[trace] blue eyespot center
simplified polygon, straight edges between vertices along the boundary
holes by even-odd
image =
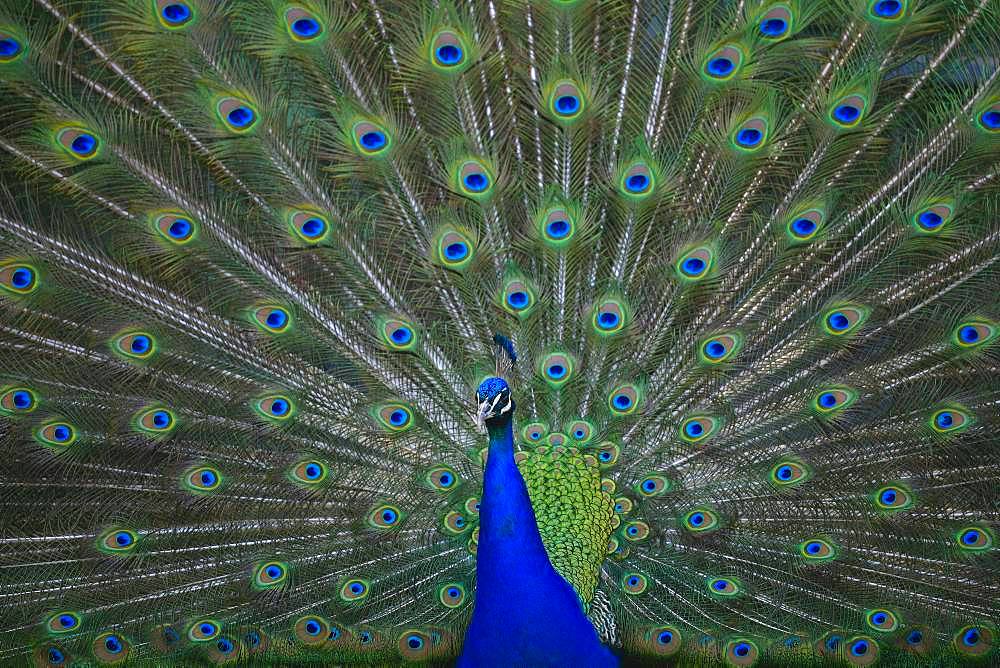
[[[602,451],[599,455],[599,459],[604,462],[610,461],[612,458],[612,453],[611,453],[607,451]]]
[[[142,354],[148,351],[151,346],[151,342],[148,336],[142,335],[134,336],[130,344],[130,351],[136,354]]]
[[[842,331],[848,328],[850,321],[844,313],[837,311],[828,316],[827,321],[832,330],[838,331]]]
[[[980,334],[977,328],[973,326],[965,326],[960,329],[959,335],[962,342],[967,343],[973,343],[979,340]]]
[[[460,516],[456,518],[455,517],[454,523],[457,528],[461,528],[465,526],[466,522],[464,518]]]
[[[358,582],[351,583],[350,590],[353,594],[359,594],[363,593],[365,589],[364,585]]]
[[[577,112],[580,107],[580,102],[579,98],[573,95],[563,95],[558,97],[555,103],[556,112],[562,115],[571,115]]]
[[[978,629],[973,628],[967,630],[963,635],[962,640],[964,645],[972,647],[980,643],[981,635]]]
[[[71,615],[61,615],[58,620],[61,627],[66,629],[73,628],[76,624],[76,618]]]
[[[704,431],[703,425],[696,421],[691,421],[685,425],[685,433],[690,437],[696,437],[702,435]]]
[[[807,544],[805,549],[808,554],[813,555],[818,554],[822,549],[822,545],[816,541],[812,541]]]
[[[963,544],[968,545],[974,545],[979,541],[980,537],[980,532],[977,530],[968,530],[962,535],[962,539]]]
[[[784,480],[788,480],[793,476],[793,472],[790,466],[784,465],[777,470],[776,475],[779,479]]]
[[[689,276],[695,276],[703,272],[706,267],[705,261],[697,257],[689,257],[682,264],[682,271]]]
[[[938,427],[943,428],[947,428],[953,425],[954,421],[954,416],[949,412],[945,411],[940,413],[936,416],[936,423]]]
[[[665,631],[661,631],[657,638],[658,643],[664,645],[670,644],[673,640],[673,634],[669,631],[663,630]]]
[[[287,322],[288,318],[287,313],[279,309],[272,309],[266,317],[265,321],[268,326],[274,329],[282,328]]]
[[[271,405],[271,413],[277,416],[281,416],[286,414],[289,410],[289,404],[286,400],[282,399],[275,399]]]
[[[638,577],[633,575],[634,576],[629,577],[628,580],[628,584],[631,586],[637,586],[640,582]]]
[[[548,236],[554,239],[561,239],[568,235],[570,228],[569,223],[565,220],[554,220],[548,224],[546,229]]]
[[[902,9],[902,4],[897,0],[882,0],[874,5],[874,11],[877,16],[885,18],[893,18],[899,15]]]
[[[63,663],[65,659],[64,655],[59,649],[55,648],[49,648],[48,653],[48,658],[50,663],[58,665]]]
[[[71,143],[71,148],[74,153],[81,155],[87,155],[93,152],[96,146],[97,142],[96,138],[92,135],[87,133],[82,133],[75,138]]]
[[[834,111],[834,118],[844,124],[849,124],[854,122],[859,118],[861,113],[860,109],[855,106],[847,104],[837,105]]]
[[[115,542],[118,546],[123,547],[130,545],[133,541],[132,536],[127,532],[122,531],[116,533],[114,537]]]
[[[547,372],[549,376],[555,379],[562,378],[566,374],[566,370],[564,366],[559,364],[554,364],[548,367]]]
[[[318,478],[321,474],[321,469],[318,465],[314,464],[308,464],[305,469],[306,477],[310,479]]]
[[[14,393],[12,398],[14,406],[19,409],[24,409],[29,407],[33,404],[31,394],[26,391],[20,390]]]
[[[0,40],[0,57],[11,57],[19,53],[21,46],[14,38],[7,37]]]
[[[397,327],[391,334],[391,338],[394,343],[402,345],[409,343],[413,337],[412,331],[406,327]]]
[[[423,639],[418,636],[414,635],[410,635],[407,639],[407,645],[410,649],[417,650],[421,649],[423,647],[424,643]]]
[[[750,654],[751,648],[749,644],[745,643],[739,643],[734,647],[733,651],[735,655],[741,657],[745,657]]]
[[[185,3],[172,3],[163,7],[161,11],[161,15],[167,23],[174,25],[182,24],[191,17],[191,10]]]
[[[869,643],[864,640],[859,640],[851,645],[851,654],[855,656],[863,656],[868,653],[869,649]]]
[[[928,210],[920,213],[918,217],[918,221],[923,228],[928,229],[933,229],[939,227],[943,222],[943,218],[934,211]]]
[[[793,232],[800,237],[804,237],[813,233],[817,227],[816,223],[807,218],[799,218],[793,221],[792,226]]]
[[[713,359],[721,358],[726,352],[726,347],[720,342],[716,340],[712,340],[705,345],[704,349],[707,356]]]
[[[167,412],[163,411],[158,411],[154,413],[152,420],[154,426],[161,429],[166,427],[170,425],[171,421],[171,417]]]
[[[837,402],[837,398],[835,394],[831,392],[827,392],[822,394],[819,398],[819,403],[822,407],[827,408],[832,408],[836,406]]]
[[[628,526],[627,532],[630,536],[634,536],[638,533],[638,529],[634,526],[630,526],[629,528]]]
[[[18,289],[24,289],[30,286],[34,280],[34,271],[25,267],[21,267],[12,272],[11,281],[12,286]]]
[[[528,294],[523,291],[514,291],[509,294],[507,298],[508,304],[515,309],[523,309],[528,305],[529,299]]]
[[[906,639],[909,644],[913,645],[920,644],[923,639],[923,633],[918,630],[913,630],[908,634]]]
[[[188,236],[192,229],[191,221],[181,218],[177,218],[168,228],[168,233],[171,238],[178,239],[183,239]]]
[[[885,623],[887,619],[886,613],[877,613],[872,616],[872,620],[873,624],[877,625],[881,625]]]
[[[445,472],[439,476],[439,482],[440,486],[445,487],[450,487],[454,480],[453,476],[449,473]]]
[[[612,329],[619,325],[620,317],[617,313],[609,311],[600,313],[598,320],[598,326],[604,329]]]
[[[689,519],[690,524],[693,526],[700,526],[705,522],[705,518],[704,514],[699,512],[692,515]]]
[[[306,220],[301,227],[301,231],[303,235],[309,238],[315,238],[322,235],[326,228],[326,223],[320,218],[313,217]]]
[[[58,425],[52,430],[53,439],[58,442],[64,442],[69,440],[72,433],[69,427],[64,425]]]
[[[248,127],[255,119],[255,114],[248,106],[238,106],[230,111],[227,115],[227,119],[232,126],[238,128]]]
[[[473,172],[465,176],[463,180],[465,187],[470,191],[478,193],[484,191],[488,185],[488,180],[485,174],[477,172]]]
[[[214,472],[210,471],[203,471],[200,476],[201,483],[206,486],[210,486],[214,485],[217,481],[217,476]]]
[[[750,147],[755,146],[761,142],[763,135],[757,128],[744,128],[739,131],[736,136],[736,140],[741,146]]]
[[[468,246],[463,242],[454,242],[449,244],[445,248],[445,256],[448,260],[457,261],[464,259],[469,254]]]
[[[314,636],[319,634],[321,627],[319,623],[314,620],[309,620],[305,625],[305,629],[307,633]]]
[[[787,22],[783,19],[773,17],[762,20],[760,24],[760,29],[761,33],[769,37],[776,37],[784,34],[787,30]]]
[[[379,131],[370,131],[363,134],[360,139],[361,144],[366,150],[373,151],[383,148],[387,142],[386,135]]]
[[[896,502],[897,496],[896,491],[891,489],[887,489],[882,492],[881,497],[881,502],[885,505],[891,505]]]
[[[453,587],[447,590],[447,595],[451,598],[456,598],[460,596],[460,592],[457,588]]]
[[[643,491],[650,492],[655,491],[656,487],[656,481],[648,479],[643,482],[642,487]]]
[[[112,636],[108,636],[105,640],[105,646],[107,650],[113,654],[121,653],[123,647],[121,643],[116,636]]]
[[[400,409],[398,409],[393,411],[390,415],[389,420],[391,424],[395,426],[399,426],[405,424],[408,419],[408,416],[406,412]]]
[[[645,191],[648,187],[650,183],[649,177],[644,174],[633,174],[626,179],[626,188],[631,192],[637,193]]]
[[[619,409],[624,410],[629,408],[632,404],[632,398],[625,394],[619,394],[614,397],[614,405]]]
[[[436,59],[441,65],[448,66],[453,66],[459,63],[463,58],[463,53],[461,48],[456,45],[450,44],[446,44],[437,48],[435,52]]]
[[[585,431],[581,429],[577,429],[574,433],[574,437],[578,439],[582,439],[585,435]]]
[[[382,512],[382,520],[387,524],[392,524],[396,522],[397,516],[396,512],[390,509],[387,509]]]
[[[233,643],[229,640],[225,638],[221,638],[217,643],[217,647],[220,652],[227,654],[233,651],[234,647]]]
[[[727,587],[727,583],[723,580],[717,580],[713,582],[713,588],[718,591],[724,591]]]
[[[1000,129],[1000,111],[991,109],[984,112],[981,116],[981,120],[984,126],[992,130]]]
[[[840,636],[834,635],[828,638],[825,643],[825,647],[830,651],[836,651],[839,646],[842,639]]]
[[[723,77],[733,72],[735,65],[731,59],[719,56],[710,60],[707,65],[707,70],[710,75],[717,77]]]
[[[314,19],[305,17],[295,20],[292,24],[292,29],[296,36],[304,38],[308,38],[316,36],[320,30],[320,23]]]

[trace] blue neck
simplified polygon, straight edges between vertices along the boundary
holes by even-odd
[[[618,661],[599,641],[593,626],[584,614],[575,591],[552,567],[539,534],[526,486],[514,461],[512,425],[509,419],[502,424],[489,426],[489,452],[480,509],[480,530],[477,557],[477,577],[475,606],[458,666],[614,666]]]

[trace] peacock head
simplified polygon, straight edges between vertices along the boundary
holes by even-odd
[[[504,379],[497,377],[490,377],[483,381],[477,390],[476,396],[478,404],[478,411],[477,418],[479,423],[488,427],[497,427],[509,422],[512,418],[515,405],[511,395],[510,387]]]

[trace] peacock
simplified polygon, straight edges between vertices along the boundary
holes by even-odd
[[[0,0],[0,666],[345,666],[1000,666],[1000,0]]]

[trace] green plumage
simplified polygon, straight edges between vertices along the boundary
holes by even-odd
[[[992,665],[998,661],[1000,272],[1000,5],[994,0],[493,0],[478,2],[387,0],[0,0],[0,665],[259,665],[447,663],[458,657],[475,601],[486,437],[476,425],[476,386],[501,374],[513,388],[516,454],[551,563],[573,585],[602,640],[626,661],[688,665]],[[518,362],[497,371],[494,334],[510,337]]]

